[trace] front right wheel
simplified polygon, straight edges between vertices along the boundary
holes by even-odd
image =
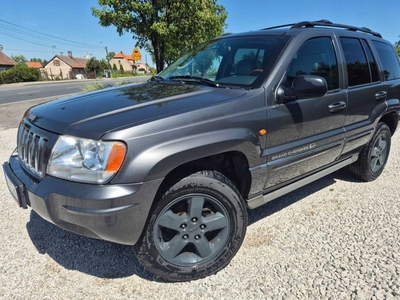
[[[384,123],[380,122],[377,126],[374,134],[372,138],[363,148],[360,153],[359,158],[357,161],[350,165],[350,170],[357,176],[362,179],[366,181],[372,181],[379,177],[383,170],[385,166],[388,159],[390,150],[391,142],[391,133],[389,127]]]
[[[247,211],[242,198],[234,185],[223,175],[215,171],[201,171],[184,178],[172,186],[161,198],[153,209],[146,229],[141,240],[134,247],[136,255],[143,266],[154,274],[169,281],[186,281],[198,279],[214,274],[229,264],[231,260],[239,249],[243,241],[247,225]]]

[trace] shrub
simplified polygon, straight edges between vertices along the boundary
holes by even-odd
[[[24,64],[19,64],[4,72],[0,73],[0,82],[3,83],[14,83],[21,82],[38,81],[40,78],[40,72],[38,69],[30,68]]]

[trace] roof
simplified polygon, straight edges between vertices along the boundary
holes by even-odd
[[[42,68],[42,64],[39,62],[26,62],[27,66],[30,68]]]
[[[0,50],[0,65],[5,65],[12,66],[17,65],[17,62],[13,60],[2,52]]]
[[[64,55],[56,55],[50,60],[48,64],[51,62],[53,62],[53,60],[57,58],[61,60],[72,68],[79,69],[83,69],[85,68],[87,63],[89,60],[90,59],[82,58],[77,58]]]
[[[123,59],[132,60],[132,56],[130,55],[124,54],[121,50],[120,52],[116,54],[113,58],[116,59],[121,59],[121,58]]]

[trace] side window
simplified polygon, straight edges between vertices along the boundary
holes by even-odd
[[[370,48],[366,40],[362,39],[362,44],[365,50],[367,57],[370,69],[372,82],[376,82],[380,81],[379,77],[379,73],[378,69],[377,64],[373,56]]]
[[[337,62],[332,42],[330,37],[319,37],[308,40],[304,43],[293,58],[286,72],[287,77],[285,86],[291,86],[295,77],[298,75],[315,75],[323,77],[327,82],[329,90],[337,89],[339,87],[339,83],[337,67]]]
[[[397,79],[395,78],[400,78],[400,71],[399,60],[392,46],[388,44],[376,41],[373,41],[373,45],[374,45],[377,51],[381,61],[383,68],[384,75],[386,80]]]
[[[348,77],[348,81],[349,87],[370,83],[374,81],[371,76],[370,69],[364,50],[360,40],[356,38],[352,38],[342,37],[340,40],[343,50],[345,58],[347,69]]]

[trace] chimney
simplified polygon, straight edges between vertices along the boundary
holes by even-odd
[[[73,58],[72,53],[72,51],[68,51],[68,56],[71,58]]]

